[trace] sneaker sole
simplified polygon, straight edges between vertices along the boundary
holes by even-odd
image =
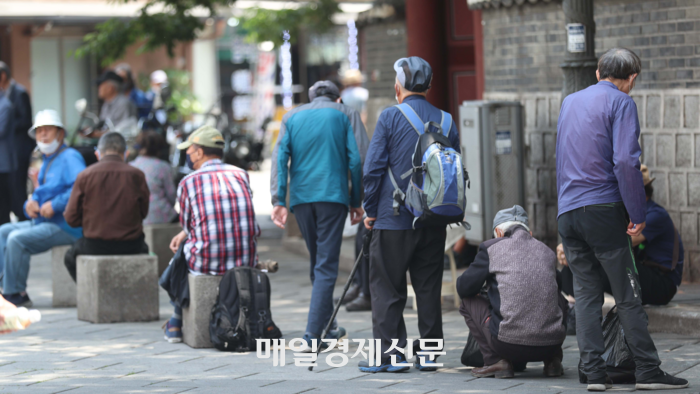
[[[164,336],[164,338],[167,342],[172,343],[182,343],[182,338],[169,338],[166,336]]]
[[[393,373],[398,373],[407,371],[411,368],[407,366],[405,367],[397,367],[390,366],[386,367],[359,367],[360,372],[371,373],[380,373],[384,372]]]
[[[683,389],[689,387],[689,383],[682,385],[673,385],[658,383],[653,383],[647,384],[641,383],[637,383],[635,387],[638,390],[664,390],[679,389]]]
[[[612,388],[612,385],[608,384],[590,384],[587,386],[587,390],[593,392],[602,392]]]
[[[438,367],[431,366],[423,367],[419,365],[415,367],[422,372],[432,372],[437,371]]]

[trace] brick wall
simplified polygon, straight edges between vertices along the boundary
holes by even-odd
[[[641,57],[643,64],[643,71],[637,87],[644,89],[685,88],[700,88],[700,0],[657,0],[649,1],[629,0],[621,1],[595,1],[595,19],[597,27],[596,38],[596,53],[601,54],[614,46],[622,46],[633,50]]]
[[[595,6],[597,31],[596,50],[598,55],[615,46],[626,46],[638,53],[643,61],[643,72],[632,94],[638,107],[642,134],[640,141],[643,149],[642,162],[649,166],[655,180],[655,199],[668,210],[681,234],[686,249],[684,280],[700,282],[700,88],[700,25],[700,0],[659,0],[651,1],[617,0],[597,0]],[[483,10],[484,32],[485,100],[517,100],[523,103],[525,120],[527,207],[533,222],[533,233],[551,246],[556,242],[556,179],[554,154],[562,75],[559,65],[564,59],[565,41],[564,18],[560,2],[551,2]]]

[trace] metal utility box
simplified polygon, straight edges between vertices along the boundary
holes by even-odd
[[[461,148],[463,159],[471,181],[471,186],[467,191],[466,221],[471,224],[471,230],[466,231],[466,238],[474,245],[493,238],[492,227],[493,219],[497,211],[517,204],[525,207],[525,196],[522,109],[520,102],[478,101],[466,101],[459,107],[459,123]]]

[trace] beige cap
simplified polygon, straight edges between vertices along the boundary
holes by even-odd
[[[190,146],[194,144],[205,147],[218,148],[224,149],[225,141],[222,135],[218,130],[211,126],[202,126],[193,132],[186,141],[177,145],[177,149],[182,150],[189,148]]]

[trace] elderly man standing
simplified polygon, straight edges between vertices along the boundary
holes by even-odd
[[[65,255],[65,264],[72,278],[76,281],[76,263],[78,255],[113,255],[148,254],[148,247],[145,243],[142,223],[148,212],[150,194],[144,173],[140,170],[125,163],[126,149],[126,142],[123,136],[116,132],[110,132],[103,135],[99,140],[96,153],[99,162],[89,167],[77,177],[65,213],[65,217],[68,224],[75,227],[82,226],[84,234]]]
[[[514,374],[513,363],[544,361],[544,374],[549,377],[558,377],[563,374],[561,346],[566,336],[565,318],[568,304],[561,294],[557,279],[556,255],[548,246],[533,238],[528,226],[528,216],[523,208],[517,205],[511,208],[502,210],[496,214],[493,225],[494,239],[482,243],[474,261],[457,281],[457,290],[462,300],[460,312],[464,317],[470,332],[476,339],[484,359],[484,367],[471,370],[473,376],[480,377],[512,378]],[[480,294],[486,281],[487,297]]]
[[[599,83],[566,97],[562,104],[558,125],[557,150],[558,226],[567,260],[574,277],[576,324],[577,337],[584,371],[588,379],[588,389],[592,391],[604,391],[612,386],[606,372],[606,365],[602,357],[605,349],[601,325],[604,284],[604,277],[609,280],[627,342],[636,360],[636,389],[663,389],[688,387],[688,381],[665,373],[659,368],[660,362],[655,346],[647,328],[648,318],[642,306],[639,282],[633,254],[631,237],[638,237],[645,229],[646,211],[645,194],[639,159],[641,151],[638,141],[640,133],[636,104],[629,94],[641,69],[641,61],[631,50],[614,47],[599,58],[597,74]]]
[[[368,139],[358,112],[338,102],[340,94],[336,85],[329,81],[319,81],[308,90],[311,103],[295,108],[284,116],[277,144],[273,153],[273,169],[271,179],[271,191],[273,207],[272,219],[278,227],[284,228],[287,218],[286,200],[288,173],[290,177],[290,209],[294,213],[310,254],[310,278],[313,286],[306,330],[303,338],[310,348],[313,340],[319,339],[332,314],[333,308],[332,294],[337,277],[343,228],[349,205],[352,224],[360,223],[363,213],[361,202],[362,160],[366,151]],[[328,338],[341,338],[346,335],[345,328],[338,327],[329,333]],[[352,184],[352,195],[348,189],[348,175],[349,171]]]
[[[85,163],[80,153],[64,144],[65,132],[57,111],[45,110],[37,113],[33,127],[29,131],[29,135],[36,139],[39,149],[43,155],[43,163],[38,176],[39,186],[25,203],[24,207],[25,215],[32,220],[15,223],[8,223],[0,226],[0,252],[0,268],[4,267],[3,297],[17,306],[27,306],[32,304],[25,290],[31,255],[44,252],[55,246],[73,244],[82,234],[82,229],[70,227],[63,216],[75,181],[79,173],[85,169]]]
[[[116,128],[117,131],[131,123],[135,124],[137,120],[137,111],[136,106],[132,103],[128,97],[121,93],[122,86],[124,79],[112,70],[107,70],[97,79],[98,91],[98,96],[103,102],[100,112],[99,117],[101,121],[99,127],[94,128],[88,136],[92,138],[98,138],[107,132],[103,128],[102,122],[106,123],[112,128]]]
[[[177,193],[180,210],[180,223],[184,230],[172,239],[170,247],[174,254],[184,244],[182,248],[184,257],[191,273],[195,275],[224,275],[228,270],[242,266],[255,266],[258,260],[257,251],[257,239],[260,234],[260,229],[256,221],[248,175],[244,170],[222,162],[225,140],[219,131],[210,126],[203,126],[190,135],[186,141],[178,145],[177,149],[186,150],[188,168],[194,170],[179,183]],[[165,326],[165,339],[172,343],[182,342],[182,311],[180,306],[176,306],[173,315]]]
[[[20,221],[26,220],[23,210],[23,205],[27,198],[27,178],[32,153],[36,147],[36,143],[26,132],[32,127],[32,113],[30,97],[25,87],[15,81],[11,76],[10,68],[5,63],[0,61],[0,95],[5,95],[12,105],[14,111],[12,136],[13,140],[11,148],[16,160],[16,167],[10,176],[10,187],[8,187],[12,212],[17,216]],[[1,218],[5,215],[0,212],[0,223],[4,223]],[[12,157],[8,154],[7,158]]]
[[[431,340],[430,346],[443,339],[441,307],[441,291],[446,230],[445,226],[424,227],[419,223],[414,226],[414,216],[403,206],[394,206],[395,179],[398,188],[405,193],[409,184],[409,178],[398,174],[410,174],[413,168],[411,159],[420,134],[398,107],[390,107],[382,112],[377,123],[369,148],[364,168],[365,206],[367,214],[364,225],[369,229],[374,229],[370,250],[370,287],[374,338],[381,339],[382,362],[381,366],[369,366],[366,360],[360,362],[359,369],[364,372],[400,372],[410,369],[406,364],[398,366],[391,364],[391,356],[396,354],[399,364],[406,361],[396,348],[407,348],[407,335],[403,314],[407,296],[406,271],[410,272],[412,285],[416,295],[420,336],[424,340]],[[410,57],[397,60],[393,66],[397,74],[395,92],[399,104],[405,104],[424,122],[442,123],[444,113],[426,100],[433,76],[431,67],[423,58]],[[456,151],[460,150],[458,129],[452,121],[443,131]],[[427,360],[416,367],[423,371],[435,371],[434,361]],[[415,340],[413,349],[421,352],[420,340]],[[392,346],[392,341],[398,339],[397,347]],[[393,179],[390,172],[397,176]]]

